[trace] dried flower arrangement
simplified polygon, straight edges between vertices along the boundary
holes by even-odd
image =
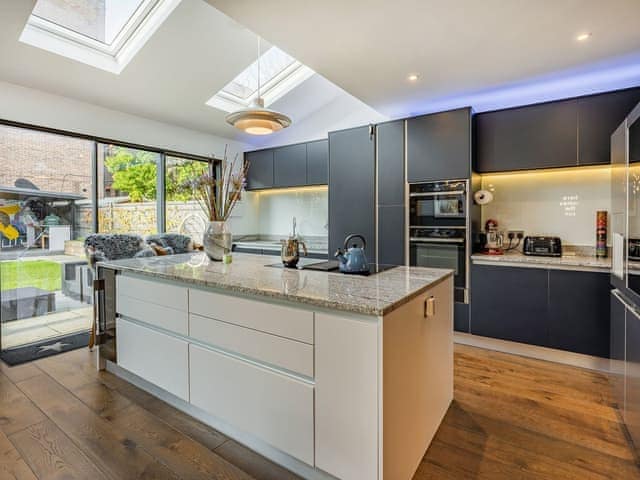
[[[194,195],[199,204],[209,221],[226,221],[230,216],[232,211],[236,204],[241,199],[241,194],[246,184],[246,180],[249,166],[248,162],[244,162],[241,166],[237,167],[238,159],[237,153],[232,162],[229,162],[227,156],[227,146],[225,146],[224,156],[221,162],[219,178],[206,173],[188,182],[194,191]]]

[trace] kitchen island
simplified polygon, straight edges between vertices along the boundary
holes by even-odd
[[[373,479],[396,480],[411,479],[453,398],[453,271],[399,266],[368,277],[304,270],[291,270],[265,265],[270,260],[261,255],[235,254],[232,265],[211,262],[203,253],[124,260],[99,264],[99,274],[106,282],[100,302],[100,352],[106,368],[306,478],[356,480]]]

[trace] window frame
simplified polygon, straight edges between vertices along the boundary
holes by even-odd
[[[133,143],[57,129],[8,120],[0,119],[0,126],[19,128],[64,136],[93,142],[93,149],[91,161],[92,186],[91,190],[93,215],[93,227],[94,233],[99,232],[98,207],[99,186],[98,155],[98,148],[100,144],[107,144],[121,147],[147,151],[158,154],[159,158],[155,165],[157,169],[162,168],[162,173],[157,175],[157,232],[166,233],[166,194],[165,190],[166,162],[166,157],[177,157],[181,159],[200,161],[208,163],[210,173],[215,176],[219,170],[221,160],[214,157],[210,157],[194,154]]]

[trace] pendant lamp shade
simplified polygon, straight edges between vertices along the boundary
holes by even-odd
[[[291,120],[288,116],[276,111],[264,108],[264,102],[261,98],[257,98],[248,108],[236,111],[231,113],[226,116],[226,121],[233,126],[249,134],[256,135],[267,135],[288,127],[291,125]]]
[[[264,100],[260,94],[260,60],[261,56],[260,37],[258,37],[257,81],[257,98],[246,108],[241,109],[231,113],[226,116],[227,123],[249,134],[256,135],[267,135],[288,127],[292,124],[291,119],[287,116],[281,113],[264,107]]]

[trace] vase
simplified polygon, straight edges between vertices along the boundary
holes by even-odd
[[[222,261],[225,254],[230,253],[232,248],[232,236],[228,224],[223,221],[210,221],[203,235],[203,243],[204,251],[211,260],[216,261]]]

